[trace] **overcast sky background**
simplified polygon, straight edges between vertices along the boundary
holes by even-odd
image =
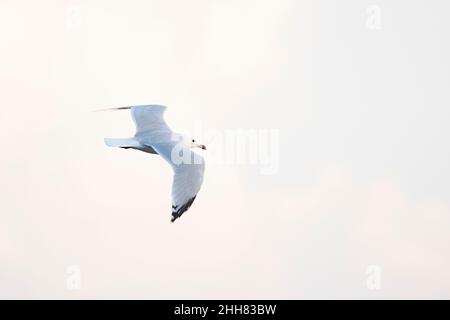
[[[0,298],[204,298],[302,299],[307,298],[450,298],[450,154],[449,150],[450,84],[450,4],[447,0],[417,1],[305,0],[85,1],[0,1],[0,134],[2,150],[0,160]],[[207,164],[204,185],[191,209],[176,224],[170,224],[171,169],[161,158],[143,153],[106,148],[102,138],[132,136],[134,129],[128,112],[93,113],[94,108],[154,103],[167,105],[166,120],[173,129],[190,131],[200,122],[204,130],[251,129],[276,129],[280,133],[278,173],[262,176],[258,166]],[[381,9],[380,30],[367,27],[367,9],[372,4]],[[81,272],[81,289],[69,291],[67,267],[75,265]],[[381,288],[369,290],[367,268],[373,264],[381,271]],[[195,138],[213,148],[215,142]]]

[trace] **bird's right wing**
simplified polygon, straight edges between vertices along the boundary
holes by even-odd
[[[136,106],[129,106],[96,110],[100,111],[131,110],[131,115],[136,127],[136,132],[134,138],[129,138],[134,140],[137,144],[142,142],[147,145],[151,145],[157,143],[165,143],[171,141],[173,138],[173,132],[166,123],[164,119],[164,113],[167,107],[160,105],[140,105]],[[121,141],[109,141],[111,142],[107,145],[119,143]]]
[[[163,116],[166,109],[166,107],[161,105],[143,105],[139,106],[130,106],[131,114],[136,127],[136,135],[146,132],[150,133],[156,131],[171,131],[165,121]]]

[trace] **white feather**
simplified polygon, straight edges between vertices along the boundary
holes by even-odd
[[[172,221],[174,220],[184,212],[188,210],[200,189],[203,181],[203,175],[205,167],[204,159],[199,155],[190,150],[191,144],[182,135],[174,133],[167,125],[163,117],[166,107],[159,105],[147,105],[141,106],[125,107],[121,109],[130,109],[132,117],[136,126],[136,133],[134,138],[124,139],[105,139],[105,143],[109,146],[118,147],[128,147],[139,150],[140,148],[151,147],[172,166],[174,173],[172,189]]]

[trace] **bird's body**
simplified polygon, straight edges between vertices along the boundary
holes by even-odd
[[[107,146],[128,149],[133,149],[152,154],[158,154],[171,165],[174,172],[172,188],[172,223],[191,207],[202,184],[205,165],[204,160],[201,156],[189,150],[195,147],[206,149],[203,145],[196,144],[194,140],[188,139],[184,136],[173,132],[166,124],[163,117],[166,107],[159,105],[146,105],[142,106],[123,107],[109,110],[117,110],[130,109],[132,117],[136,126],[136,132],[134,137],[123,139],[112,139],[106,138],[105,143]]]

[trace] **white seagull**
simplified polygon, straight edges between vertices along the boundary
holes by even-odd
[[[196,153],[190,151],[191,148],[200,148],[206,150],[206,147],[183,135],[175,133],[169,128],[163,118],[166,107],[161,105],[144,105],[140,106],[134,106],[105,109],[103,110],[131,110],[132,117],[136,126],[136,132],[134,137],[125,139],[117,139],[105,138],[105,145],[112,147],[117,147],[127,149],[133,149],[152,154],[158,154],[162,157],[172,166],[174,173],[172,189],[172,215],[171,222],[173,222],[189,209],[201,187],[203,179],[203,175],[205,166],[204,159]]]

